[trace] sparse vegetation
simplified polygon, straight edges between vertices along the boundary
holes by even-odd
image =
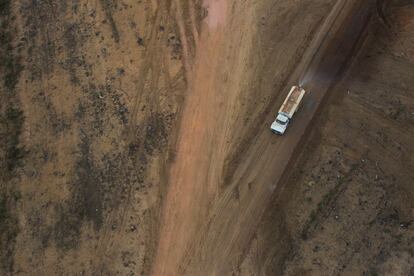
[[[369,272],[369,276],[379,276],[378,272],[374,269],[371,269]]]
[[[5,224],[5,220],[7,217],[8,216],[7,211],[6,201],[5,198],[0,198],[0,225],[4,226],[3,225]]]
[[[18,81],[21,70],[23,69],[21,64],[19,63],[19,59],[12,53],[13,49],[11,44],[13,39],[9,16],[10,10],[10,0],[0,0],[0,21],[1,25],[0,32],[0,67],[3,71],[2,77],[4,85],[8,93],[12,93]]]
[[[0,115],[0,121],[3,135],[0,138],[2,143],[1,147],[1,151],[3,155],[1,167],[2,167],[1,174],[3,178],[10,177],[16,167],[23,156],[24,151],[19,145],[19,138],[23,122],[23,112],[19,109],[16,98],[14,94],[14,90],[17,83],[22,66],[18,62],[18,58],[14,55],[12,45],[12,37],[9,23],[10,1],[5,0],[1,0],[0,5],[1,14],[0,15],[0,19],[2,23],[2,28],[0,28],[1,45],[0,50],[0,68],[2,73],[1,76],[3,80],[3,87],[5,88],[1,105],[3,111]]]
[[[15,90],[23,67],[20,63],[20,59],[15,52],[12,45],[14,37],[14,32],[10,15],[11,11],[11,0],[0,0],[0,78],[1,82],[0,121],[0,219],[0,263],[2,271],[8,274],[13,274],[13,255],[16,237],[18,230],[17,218],[15,212],[12,212],[11,206],[15,206],[16,201],[20,199],[20,194],[16,187],[12,186],[10,182],[14,177],[16,168],[21,165],[21,161],[25,154],[25,150],[20,144],[20,136],[22,129],[24,118],[23,113],[19,106],[19,101],[16,95]]]
[[[0,15],[1,17],[5,17],[9,15],[10,10],[10,6],[11,0],[0,0]]]
[[[1,119],[6,122],[7,133],[7,137],[5,143],[5,158],[6,174],[10,177],[14,171],[21,161],[24,156],[25,152],[24,148],[19,145],[19,139],[24,119],[22,111],[15,107],[8,107],[6,111],[5,118]]]
[[[329,191],[324,195],[322,199],[317,205],[316,209],[311,211],[309,218],[302,231],[301,234],[302,239],[306,240],[309,236],[311,230],[314,226],[319,215],[329,213],[331,208],[331,205],[343,190],[346,187],[341,187],[344,181],[348,180],[352,177],[352,173],[359,167],[355,164],[353,164],[350,169],[346,177],[337,177],[337,181],[335,187]]]
[[[111,28],[113,38],[116,43],[119,43],[120,39],[120,35],[116,24],[114,19],[113,16],[112,17],[114,2],[113,4],[112,0],[100,0],[101,4],[106,16],[107,22],[108,20]]]
[[[147,120],[147,124],[145,130],[144,147],[148,155],[152,155],[154,151],[160,150],[162,146],[166,146],[167,136],[167,131],[166,124],[165,120],[166,120],[162,114],[154,114]]]
[[[12,192],[12,196],[14,200],[15,202],[16,200],[16,202],[22,198],[22,195],[20,191],[14,191]]]

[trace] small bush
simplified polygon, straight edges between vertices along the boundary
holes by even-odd
[[[25,151],[23,147],[19,147],[19,139],[24,119],[23,113],[20,109],[13,107],[9,107],[6,111],[4,118],[7,123],[7,144],[5,160],[6,164],[7,171],[10,175],[20,163],[21,159],[25,156]]]
[[[9,0],[0,0],[0,16],[8,16],[10,11],[10,5],[11,1]]]
[[[1,199],[0,200],[0,224],[3,225],[8,216],[7,208],[6,204],[6,200],[3,198]]]

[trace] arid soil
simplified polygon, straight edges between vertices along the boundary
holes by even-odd
[[[3,274],[57,275],[82,273],[98,275],[129,274],[148,274],[157,243],[161,202],[167,185],[168,160],[173,159],[177,124],[187,85],[183,51],[194,52],[193,45],[184,46],[180,39],[180,27],[176,19],[180,15],[177,5],[164,1],[29,1],[1,1],[1,74],[2,80],[1,93],[1,220],[1,267]],[[201,21],[201,14],[195,14],[195,21]]]
[[[297,161],[291,165],[293,169],[280,184],[284,189],[273,197],[273,202],[264,215],[251,243],[250,249],[240,271],[244,275],[414,275],[413,193],[414,119],[414,62],[414,4],[408,1],[392,1],[385,11],[385,18],[377,18],[371,25],[364,44],[345,76],[329,91],[328,100],[316,117]]]
[[[414,5],[410,0],[374,1],[317,0],[313,1],[160,0],[22,1],[0,0],[0,275],[412,275],[414,271],[413,193],[414,77]],[[274,136],[268,129],[290,86],[301,80],[309,91],[304,106],[285,136]]]

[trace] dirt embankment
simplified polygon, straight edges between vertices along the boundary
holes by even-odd
[[[252,240],[249,252],[242,266],[242,274],[267,275],[279,274],[290,275],[413,275],[413,202],[414,191],[412,185],[413,175],[414,96],[413,83],[414,63],[414,7],[411,1],[391,1],[380,16],[372,23],[366,40],[350,69],[337,85],[329,91],[329,98],[325,106],[319,113],[298,161],[293,165],[294,169],[283,184],[285,188],[281,193],[275,196]]]

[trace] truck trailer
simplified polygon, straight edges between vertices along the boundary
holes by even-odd
[[[298,109],[306,92],[302,87],[298,86],[293,86],[290,91],[282,105],[275,120],[271,126],[271,131],[279,135],[283,135],[285,132],[292,118]]]

